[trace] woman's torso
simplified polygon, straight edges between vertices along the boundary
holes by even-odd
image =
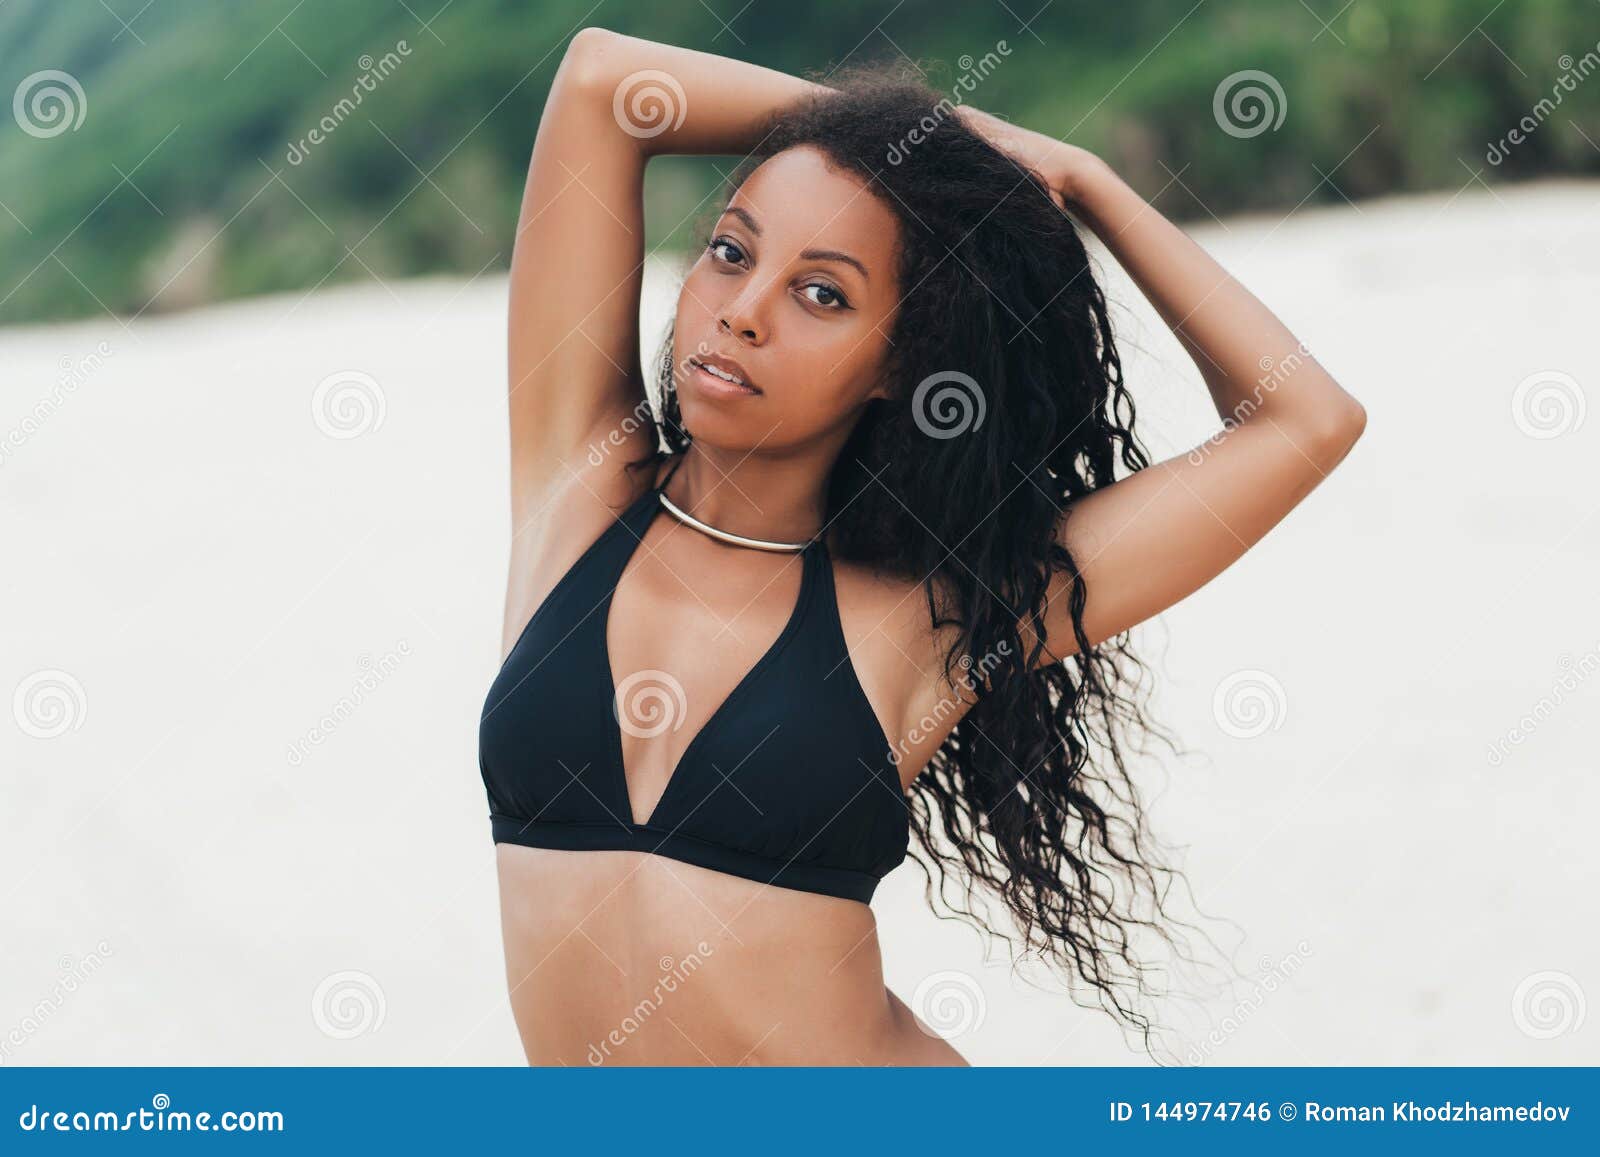
[[[859,900],[774,885],[673,859],[629,850],[565,850],[500,843],[497,852],[508,989],[528,1059],[540,1064],[887,1064],[962,1063],[951,1046],[922,1030],[904,1004],[885,988],[873,911]],[[624,737],[626,805],[644,822],[679,775],[684,750],[779,634],[800,589],[799,567],[781,557],[734,559],[664,514],[648,518],[626,564],[626,593],[601,629],[626,669],[681,666],[714,657],[710,674],[687,679],[683,727],[673,734]],[[842,635],[878,740],[913,733],[916,742],[897,744],[902,788],[954,723],[953,716],[932,731],[906,725],[928,714],[938,696],[938,658],[917,588],[830,563]],[[513,557],[513,588],[527,594],[507,607],[507,648],[586,548],[617,520],[599,501],[552,501],[547,522]],[[773,820],[748,798],[751,824]],[[842,721],[818,718],[814,726],[825,735]],[[784,774],[806,776],[804,763],[789,765]]]
[[[885,988],[872,909],[855,901],[774,887],[654,856],[631,852],[572,852],[501,844],[497,854],[508,990],[525,1052],[531,1064],[723,1065],[960,1064],[962,1060],[947,1043],[921,1030],[909,1010]]]

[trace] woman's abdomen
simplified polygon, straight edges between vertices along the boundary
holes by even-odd
[[[923,1032],[885,988],[873,914],[858,902],[761,884],[659,857],[631,852],[567,852],[503,844],[496,847],[509,999],[529,1063],[554,1065],[961,1064],[948,1044]]]

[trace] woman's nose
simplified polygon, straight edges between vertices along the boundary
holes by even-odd
[[[765,340],[767,328],[763,321],[756,303],[747,296],[730,303],[718,320],[720,329],[725,333],[733,335],[743,342],[758,346]]]

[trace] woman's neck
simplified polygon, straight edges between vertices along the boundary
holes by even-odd
[[[749,538],[771,541],[802,542],[816,535],[823,524],[825,470],[820,475],[817,459],[804,457],[778,459],[749,453],[726,454],[691,444],[681,465],[674,471],[664,493],[683,511],[719,530]]]

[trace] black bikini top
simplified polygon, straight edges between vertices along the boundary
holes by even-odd
[[[880,879],[904,859],[909,843],[908,809],[888,742],[856,676],[840,625],[831,562],[820,536],[805,547],[799,600],[781,634],[688,744],[646,823],[634,823],[623,763],[617,699],[606,639],[610,603],[621,574],[660,507],[665,480],[640,496],[577,560],[531,617],[491,687],[480,720],[480,769],[487,792],[494,841],[556,849],[643,851],[764,883],[867,902]],[[622,695],[638,690],[637,681],[663,672],[643,672],[623,680]]]

